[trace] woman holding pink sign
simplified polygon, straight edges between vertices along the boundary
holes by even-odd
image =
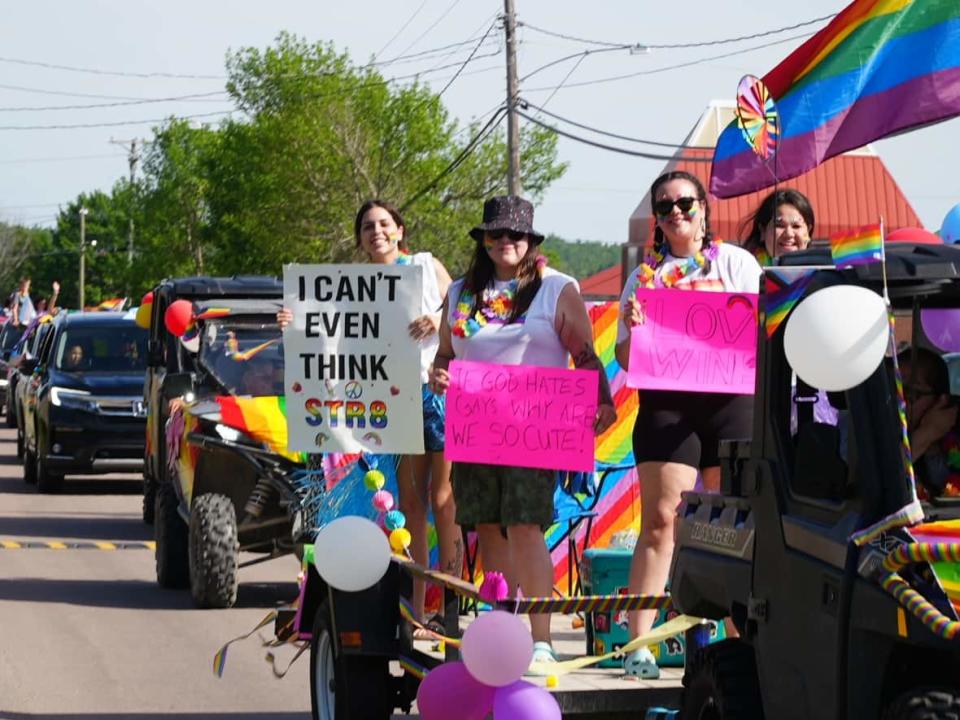
[[[454,359],[498,364],[567,368],[572,354],[576,368],[598,370],[600,379],[594,430],[599,435],[617,419],[603,368],[593,348],[592,327],[575,279],[547,267],[539,248],[545,237],[533,229],[533,205],[518,196],[491,197],[484,205],[483,222],[470,231],[477,245],[466,275],[451,285],[431,379],[434,392],[444,394],[450,385],[449,362]],[[553,495],[556,484],[556,471],[475,463],[454,462],[453,481],[458,523],[476,526],[485,570],[503,573],[511,590],[519,585],[526,596],[543,597],[552,595],[553,569],[542,531],[553,523]],[[550,615],[530,615],[535,662],[555,661],[550,638]]]
[[[640,390],[640,407],[633,433],[633,449],[640,482],[642,514],[640,535],[633,556],[629,585],[630,593],[657,594],[664,592],[673,550],[675,512],[684,491],[693,490],[700,472],[707,491],[719,491],[719,440],[745,438],[751,436],[752,396],[690,391]],[[644,312],[635,294],[640,287],[669,293],[678,290],[757,293],[762,270],[752,253],[713,237],[710,228],[710,208],[704,187],[696,177],[680,170],[661,175],[652,185],[650,195],[656,220],[653,244],[641,265],[630,275],[621,298],[622,313],[618,325],[616,356],[623,369],[629,369],[630,328],[645,322]],[[645,647],[626,656],[624,666],[627,673],[645,678],[659,678],[659,669],[651,652]],[[631,613],[629,621],[632,638],[649,631],[656,618],[656,610]]]

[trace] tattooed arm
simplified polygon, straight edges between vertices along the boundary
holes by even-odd
[[[563,290],[558,301],[555,322],[555,327],[561,341],[573,358],[575,367],[579,369],[596,370],[599,374],[597,412],[594,425],[595,433],[600,434],[616,421],[616,413],[605,371],[594,349],[592,327],[583,301],[575,285],[571,282]]]

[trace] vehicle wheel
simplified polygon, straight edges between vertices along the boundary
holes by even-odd
[[[883,720],[952,720],[960,716],[960,692],[955,688],[933,688],[929,687],[911,690],[899,696],[888,706],[883,714]]]
[[[178,502],[173,489],[168,483],[162,483],[158,489],[155,507],[155,559],[157,580],[159,585],[166,588],[185,588],[189,586],[189,574],[187,536],[187,527],[177,511]]]
[[[142,513],[143,522],[148,525],[154,525],[156,500],[157,494],[156,483],[145,476],[143,488]]]
[[[16,436],[16,455],[17,459],[22,460],[24,452],[24,439],[22,430],[18,425]]]
[[[318,609],[313,623],[310,658],[312,720],[329,720],[361,718],[368,720],[387,720],[391,715],[393,708],[390,693],[384,690],[392,687],[387,658],[365,656],[339,655],[336,651],[328,603],[323,603]]]
[[[24,482],[28,484],[36,484],[36,462],[34,453],[28,449],[25,448],[23,456],[23,474]]]
[[[699,661],[691,671],[684,676],[680,720],[762,720],[763,713],[753,649],[739,640],[733,639],[713,644],[701,651]]]
[[[7,427],[10,428],[15,427],[17,418],[13,411],[13,407],[8,392],[8,395],[5,401],[4,406],[5,422]]]
[[[58,491],[63,484],[64,476],[53,473],[48,468],[44,458],[45,454],[40,447],[40,450],[35,457],[35,462],[36,466],[35,475],[37,486],[37,490],[41,493],[52,493]]]
[[[236,602],[238,587],[239,546],[236,514],[232,501],[223,494],[209,493],[193,499],[190,513],[189,534],[189,562],[191,595],[196,606],[203,608],[229,608]]]

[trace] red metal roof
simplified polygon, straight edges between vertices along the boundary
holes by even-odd
[[[619,296],[621,289],[621,265],[617,264],[588,277],[580,282],[581,293],[585,298]]]
[[[879,222],[882,215],[888,232],[903,227],[922,227],[920,219],[878,156],[863,154],[846,154],[829,159],[810,172],[779,184],[801,191],[812,203],[816,217],[815,238],[826,238],[837,232]],[[729,241],[738,241],[740,225],[773,189],[771,188],[739,197],[720,200],[711,196],[711,226],[715,235]],[[648,240],[652,232],[653,222],[648,206],[641,209],[643,216],[631,218],[630,241]],[[694,174],[709,188],[710,163],[679,160],[670,162],[665,170],[673,168]],[[685,153],[689,156],[711,158],[713,151],[688,149]]]

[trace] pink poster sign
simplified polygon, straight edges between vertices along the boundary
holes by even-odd
[[[644,310],[646,322],[633,328],[631,333],[630,364],[627,381],[628,386],[643,389],[691,391],[753,395],[755,387],[757,333],[757,294],[670,290],[641,288],[637,290],[637,296]]]
[[[446,399],[445,458],[454,461],[561,470],[590,471],[594,469],[594,424],[597,407],[598,379],[597,371],[527,366],[511,366],[454,360],[450,365],[451,382]]]

